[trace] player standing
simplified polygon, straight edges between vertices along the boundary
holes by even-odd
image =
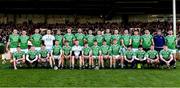
[[[43,35],[39,34],[39,29],[35,29],[35,34],[32,35],[31,38],[32,45],[35,46],[35,50],[39,51],[41,48],[42,40],[42,36]]]

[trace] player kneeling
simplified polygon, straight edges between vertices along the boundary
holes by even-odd
[[[169,68],[170,70],[170,66],[174,66],[175,64],[175,59],[174,61],[172,53],[170,50],[169,51],[167,46],[163,46],[163,50],[160,51],[160,62],[161,66],[166,65],[168,69]]]
[[[49,61],[51,67],[52,67],[52,63],[50,59],[48,51],[45,47],[45,45],[42,45],[40,50],[39,51],[39,60],[38,58],[39,65],[40,63],[42,67],[43,66],[47,67]]]
[[[26,59],[26,64],[30,67],[37,67],[38,61],[38,52],[36,51],[34,46],[31,46],[30,50],[27,52]]]
[[[54,66],[54,70],[55,70],[59,69],[57,68],[60,67],[61,63],[63,62],[61,62],[62,60],[61,56],[62,58],[62,50],[61,46],[60,46],[58,41],[55,41],[55,44],[52,49],[51,54],[52,61]]]
[[[151,46],[149,51],[146,53],[147,61],[148,66],[152,66],[150,65],[154,64],[154,67],[158,67],[159,62],[159,58],[158,53],[155,49],[154,51],[154,46]]]
[[[67,62],[68,59],[70,69],[71,67],[71,57],[72,53],[71,49],[72,49],[69,45],[69,44],[66,40],[65,42],[65,46],[63,46],[63,50],[62,61],[62,69],[65,63],[63,62]]]
[[[76,39],[75,44],[72,48],[72,58],[71,62],[72,66],[72,69],[74,69],[74,65],[75,61],[78,61],[79,59],[79,67],[81,70],[82,66],[83,62],[82,64],[83,60],[82,62],[82,48],[83,47],[79,46],[79,41],[77,40]]]
[[[125,59],[124,63],[126,67],[127,68],[128,68],[128,64],[131,64],[131,68],[135,68],[135,62],[134,57],[135,59],[135,54],[133,50],[132,51],[132,46],[128,46],[126,51],[124,53],[124,61]]]
[[[112,68],[112,59],[110,55],[109,56],[110,51],[110,47],[106,44],[106,41],[103,41],[103,45],[101,47],[101,53],[100,58],[100,62],[102,66],[103,69],[104,67],[104,61],[110,60],[109,61],[110,68]]]
[[[23,51],[22,52],[20,47],[17,47],[17,51],[14,53],[13,54],[13,66],[15,70],[17,69],[17,65],[20,65],[21,68],[22,64],[26,63],[25,62],[25,54]]]
[[[122,69],[124,65],[123,63],[124,63],[123,57],[122,54],[123,56],[122,51],[122,46],[121,46],[117,44],[117,40],[115,39],[114,38],[113,43],[111,46],[111,52],[113,60],[113,67],[116,68],[116,63],[118,60],[121,66]]]
[[[143,68],[146,63],[146,58],[145,54],[146,56],[146,52],[144,51],[142,46],[140,44],[139,49],[139,50],[135,52],[135,63],[136,63],[138,68],[141,68],[141,65],[143,65]]]
[[[82,63],[83,67],[85,67],[89,66],[89,68],[91,68],[91,64],[90,63],[92,59],[91,55],[91,51],[92,53],[90,46],[89,48],[87,43],[85,43],[85,44],[82,51]],[[88,66],[87,64],[88,62]]]

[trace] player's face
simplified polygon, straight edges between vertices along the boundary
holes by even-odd
[[[75,45],[78,46],[79,45],[79,41],[75,41]]]
[[[103,42],[103,45],[106,45],[106,42]]]
[[[17,51],[20,52],[21,50],[20,46],[19,48],[18,46]]]
[[[113,44],[117,44],[117,40],[115,40],[114,39]]]
[[[67,29],[67,32],[70,33],[71,33],[71,29]]]
[[[78,29],[78,33],[82,33],[82,29]]]
[[[134,35],[138,35],[138,31],[136,31],[135,30]]]
[[[17,30],[13,30],[13,33],[16,34],[17,34]]]
[[[161,35],[161,31],[158,31],[157,34],[160,35]]]
[[[143,50],[143,48],[141,47],[139,47],[139,50]]]
[[[118,34],[118,30],[116,30],[115,29],[114,34]]]
[[[57,32],[57,35],[61,34],[61,31],[59,29]]]
[[[162,47],[165,49],[163,50],[168,50],[168,47],[166,46]]]
[[[39,33],[39,29],[37,29],[36,28],[35,33]]]
[[[91,35],[92,34],[92,30],[89,30],[89,34]]]
[[[106,29],[106,33],[110,33],[110,29]]]
[[[31,50],[34,51],[35,51],[35,47],[31,47]]]
[[[67,46],[69,46],[69,43],[67,42],[64,44]]]
[[[149,30],[145,30],[145,34],[149,34]]]
[[[154,46],[151,46],[150,49],[153,50],[154,50]]]
[[[41,49],[44,50],[45,50],[45,46],[42,46]]]
[[[172,31],[168,31],[168,34],[171,35],[174,33]]]
[[[26,31],[22,31],[22,35],[26,35]]]
[[[130,47],[128,47],[128,49],[130,52],[132,48]]]
[[[88,47],[88,44],[83,45],[86,47]]]
[[[51,30],[47,30],[47,34],[51,34]]]
[[[55,41],[55,45],[59,45],[59,42],[57,41]]]
[[[101,31],[98,31],[97,34],[100,35],[101,35]]]
[[[124,34],[128,34],[128,30],[126,30],[125,29]]]
[[[97,46],[97,42],[94,42],[94,45]]]

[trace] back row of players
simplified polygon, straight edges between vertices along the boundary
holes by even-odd
[[[88,63],[89,68],[93,68],[96,64],[100,67],[104,68],[104,61],[109,59],[109,67],[112,68],[112,67],[116,68],[117,63],[115,62],[120,62],[120,67],[122,68],[130,63],[133,69],[137,63],[148,64],[153,64],[158,65],[159,63],[164,64],[169,68],[171,64],[175,66],[176,38],[173,34],[172,30],[168,30],[168,34],[165,38],[165,43],[163,47],[156,47],[154,50],[154,43],[157,42],[150,33],[149,30],[145,30],[145,34],[141,36],[137,30],[134,31],[133,35],[129,35],[128,30],[124,30],[124,35],[119,34],[118,30],[114,30],[114,34],[110,34],[110,29],[106,29],[106,33],[104,34],[100,31],[97,32],[97,35],[93,35],[90,29],[87,35],[82,33],[82,29],[78,29],[78,33],[74,34],[71,33],[71,29],[67,29],[67,33],[63,36],[58,29],[56,35],[51,35],[51,30],[47,30],[47,34],[43,36],[39,33],[39,29],[36,29],[34,34],[31,36],[26,35],[26,31],[22,31],[22,35],[18,35],[18,31],[15,29],[9,37],[9,41],[7,44],[7,48],[10,47],[10,50],[14,67],[14,69],[17,69],[16,65],[20,63],[25,63],[30,66],[35,65],[39,63],[44,63],[49,62],[50,66],[55,69],[62,68],[64,67],[64,61],[68,59],[70,68],[74,68],[75,61],[79,61],[79,67],[82,68]],[[32,47],[28,50],[29,41]],[[161,33],[159,30],[158,32],[159,36]]]

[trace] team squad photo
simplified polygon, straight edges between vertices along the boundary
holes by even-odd
[[[3,55],[3,63],[9,60],[12,68],[16,70],[22,68],[20,67],[41,68],[39,67],[51,68],[55,70],[60,69],[106,69],[104,68],[113,69],[120,69],[133,68],[131,69],[142,68],[144,69],[149,68],[154,68],[161,69],[168,68],[166,69],[176,68],[176,38],[173,34],[173,30],[168,30],[165,36],[161,33],[161,30],[157,30],[153,35],[148,30],[144,30],[143,34],[137,29],[133,30],[131,35],[128,30],[124,30],[122,34],[117,30],[104,29],[106,31],[102,31],[98,30],[96,34],[92,30],[88,30],[86,33],[80,28],[77,29],[77,33],[72,33],[72,28],[67,28],[67,32],[63,35],[60,30],[56,30],[51,33],[52,31],[47,29],[43,30],[47,33],[43,35],[40,33],[40,29],[35,29],[34,34],[30,35],[25,32],[27,31],[17,31],[15,28],[12,33],[9,37],[6,47],[6,54]]]

